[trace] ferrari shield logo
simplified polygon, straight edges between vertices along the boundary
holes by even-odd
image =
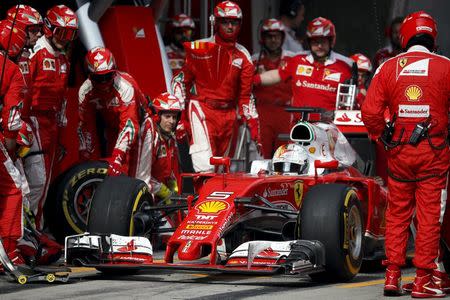
[[[399,64],[402,68],[406,65],[407,61],[407,58],[402,58],[399,60]]]
[[[303,182],[301,181],[299,181],[294,184],[294,194],[295,202],[300,209],[302,203],[303,197]]]

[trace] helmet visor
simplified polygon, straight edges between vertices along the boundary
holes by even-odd
[[[274,163],[274,170],[275,172],[284,174],[285,173],[291,173],[302,174],[305,169],[306,165],[296,164],[298,163],[280,162],[276,162],[278,163]]]
[[[61,27],[55,27],[53,31],[53,36],[57,39],[61,41],[72,41],[76,39],[78,31],[77,29]]]
[[[41,24],[35,24],[31,25],[28,25],[26,28],[26,29],[28,33],[37,34],[41,32],[42,32],[43,25]]]
[[[106,83],[112,81],[114,74],[114,72],[109,72],[105,74],[99,74],[91,73],[89,76],[90,79],[96,83]]]

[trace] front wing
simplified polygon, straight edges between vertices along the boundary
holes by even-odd
[[[66,264],[97,268],[102,271],[108,271],[133,270],[142,271],[159,269],[174,270],[185,270],[210,272],[233,273],[255,275],[274,275],[278,274],[293,275],[305,275],[323,271],[325,264],[325,250],[323,244],[318,241],[297,240],[277,242],[271,241],[254,241],[243,243],[218,264],[210,264],[209,260],[183,261],[177,261],[173,263],[167,263],[163,261],[157,261],[153,259],[153,250],[148,239],[141,237],[127,237],[115,235],[95,234],[85,234],[66,237],[65,248],[65,256]]]

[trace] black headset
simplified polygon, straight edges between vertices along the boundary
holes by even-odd
[[[303,4],[301,0],[282,0],[280,6],[280,15],[284,15],[288,16],[292,18],[295,18],[297,15],[298,10]]]

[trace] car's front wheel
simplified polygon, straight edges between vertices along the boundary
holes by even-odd
[[[309,240],[318,240],[324,244],[326,259],[325,272],[311,275],[314,280],[326,280],[347,281],[352,279],[358,273],[362,263],[363,255],[363,236],[364,228],[363,219],[360,202],[354,188],[341,184],[324,184],[312,187],[309,191],[304,200],[302,208],[297,221],[298,230],[298,234],[297,238]]]

